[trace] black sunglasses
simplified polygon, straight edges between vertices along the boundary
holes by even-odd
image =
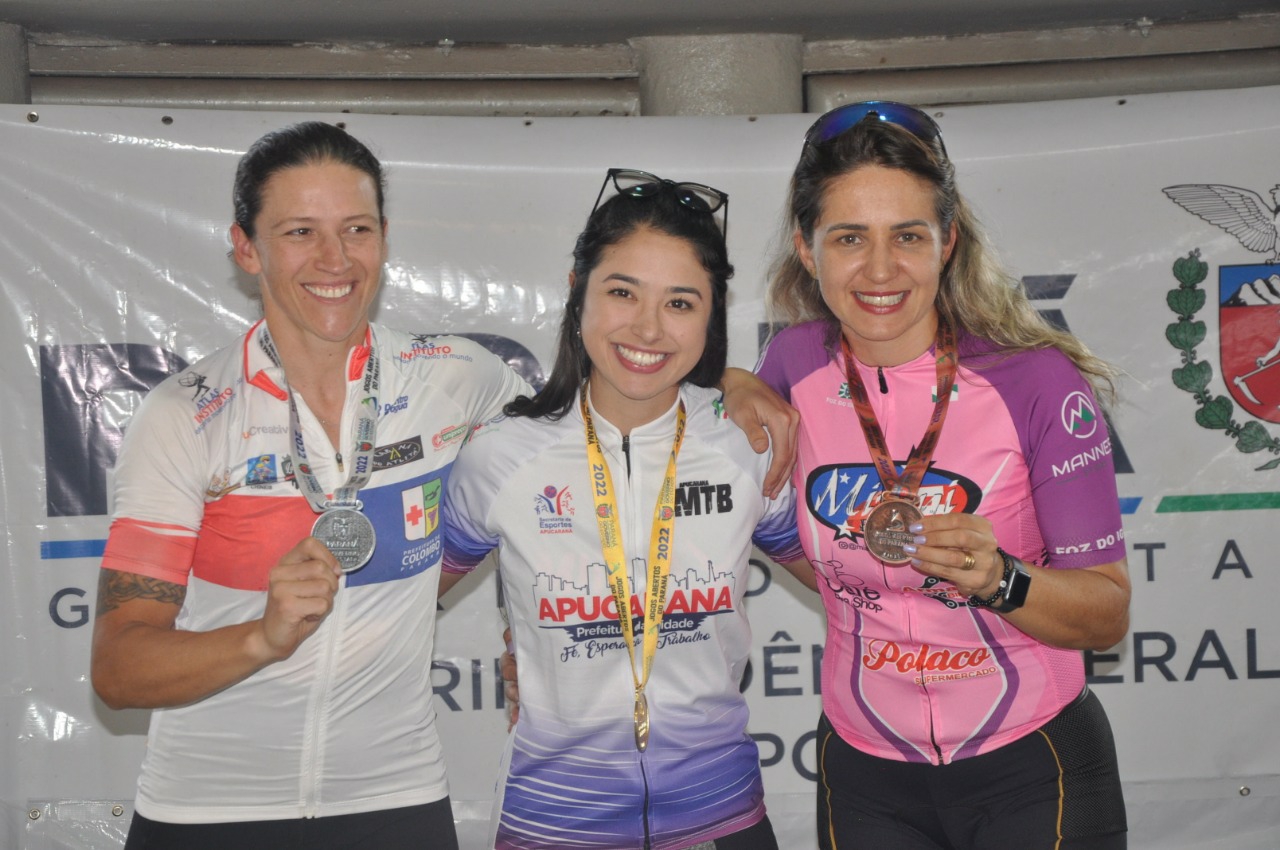
[[[689,209],[712,215],[723,208],[724,212],[722,230],[727,239],[727,214],[728,194],[712,187],[694,182],[678,182],[662,178],[644,171],[632,169],[609,168],[592,210],[593,214],[598,209],[607,187],[612,182],[618,194],[636,198],[649,198],[666,189],[673,191],[678,202]]]
[[[829,111],[816,120],[805,134],[804,140],[806,145],[824,143],[836,138],[864,120],[878,120],[887,122],[903,128],[924,142],[929,143],[936,141],[945,158],[946,151],[939,126],[929,115],[914,106],[890,101],[866,101],[841,106]]]

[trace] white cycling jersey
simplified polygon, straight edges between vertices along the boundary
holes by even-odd
[[[758,749],[746,730],[748,708],[739,688],[752,639],[744,605],[752,541],[779,562],[800,558],[791,493],[772,501],[760,495],[769,457],[755,453],[740,430],[724,418],[717,391],[686,385],[680,390],[689,417],[677,467],[673,555],[659,646],[646,692],[652,728],[648,749],[638,752],[634,735],[634,685],[617,612],[607,581],[592,494],[583,421],[577,403],[561,420],[504,418],[479,429],[454,468],[445,505],[445,570],[466,571],[498,547],[501,583],[519,661],[520,717],[507,748],[493,813],[492,838],[496,848],[681,848],[746,829],[764,816]],[[593,409],[592,416],[613,480],[631,590],[631,614],[643,611],[651,523],[674,437],[677,407],[625,437]]]
[[[147,818],[174,823],[204,823],[340,815],[435,802],[448,794],[435,724],[430,677],[441,546],[439,503],[458,450],[473,427],[497,414],[505,402],[529,389],[502,361],[471,341],[459,337],[411,335],[377,326],[350,356],[342,432],[351,441],[357,406],[364,403],[363,369],[372,350],[381,360],[376,442],[372,478],[358,495],[377,532],[377,550],[367,566],[344,577],[331,613],[292,656],[192,705],[154,710],[135,808]],[[170,377],[149,394],[128,430],[115,473],[115,513],[102,566],[187,586],[176,629],[206,631],[251,620],[264,613],[268,573],[282,555],[307,536],[317,516],[294,484],[290,456],[289,409],[282,374],[262,347],[263,322],[240,341]],[[309,463],[327,493],[344,484],[348,475],[316,417],[297,399]]]

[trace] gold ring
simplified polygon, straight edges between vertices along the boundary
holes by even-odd
[[[966,552],[964,561],[961,567],[964,570],[972,570],[976,565],[976,560],[974,556],[971,552]]]

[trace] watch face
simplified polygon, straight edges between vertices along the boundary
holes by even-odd
[[[1014,610],[1021,607],[1025,603],[1031,580],[1031,575],[1019,561],[1011,559],[1011,569],[1006,578],[1008,584],[1003,596],[1003,605],[1000,606],[1001,610]]]

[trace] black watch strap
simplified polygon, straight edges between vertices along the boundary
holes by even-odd
[[[1004,567],[1002,578],[995,592],[987,597],[970,596],[970,603],[979,607],[989,607],[1000,613],[1009,613],[1022,607],[1025,602],[1031,579],[1031,575],[1023,562],[998,548],[997,553],[1001,556]]]

